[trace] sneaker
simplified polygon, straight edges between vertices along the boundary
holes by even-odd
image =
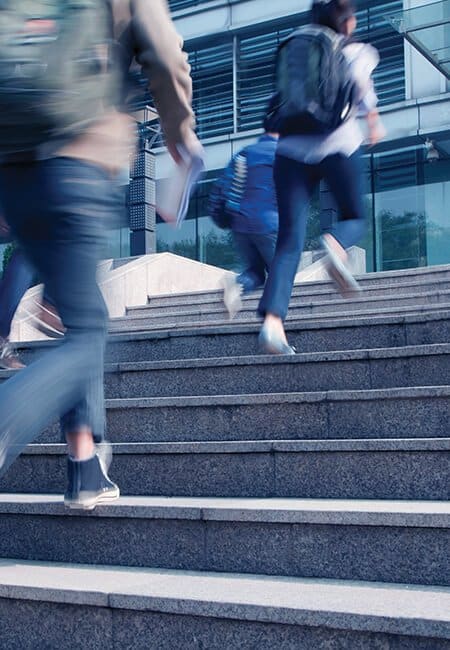
[[[40,303],[39,312],[34,315],[34,324],[39,331],[50,338],[58,339],[64,337],[65,332],[65,328],[54,306],[44,300]]]
[[[223,278],[222,282],[223,290],[224,290],[223,301],[229,315],[231,321],[242,308],[242,285],[237,282],[235,276],[228,275]]]
[[[340,294],[345,298],[349,298],[362,291],[361,287],[355,279],[345,263],[340,258],[332,247],[328,242],[325,237],[322,237],[322,244],[327,254],[325,261],[327,271],[330,277],[334,282]]]
[[[263,326],[260,332],[258,340],[259,348],[264,354],[279,355],[296,355],[296,349],[283,341],[271,331],[267,326]]]
[[[21,362],[19,357],[11,344],[8,339],[4,339],[0,337],[0,368],[11,370],[16,370],[20,369],[25,368],[25,365]]]
[[[78,461],[68,457],[68,488],[64,496],[64,505],[70,509],[93,510],[98,504],[110,502],[119,498],[120,494],[119,487],[109,479],[105,468],[102,461],[96,453],[91,459],[83,461]]]

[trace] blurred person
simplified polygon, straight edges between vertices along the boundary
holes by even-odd
[[[27,147],[28,140],[47,131],[37,128],[39,110],[31,122],[20,124],[21,102],[17,101],[17,113],[1,103],[9,98],[4,92],[0,102],[0,142],[0,198],[8,224],[54,301],[67,333],[63,342],[0,386],[0,474],[5,472],[24,447],[59,416],[68,447],[68,486],[63,500],[68,507],[88,509],[119,496],[119,488],[109,479],[104,461],[97,455],[95,444],[104,441],[105,419],[103,385],[104,348],[107,330],[107,310],[96,280],[97,264],[102,255],[107,224],[117,206],[111,188],[112,179],[127,163],[135,132],[133,121],[126,113],[127,72],[134,58],[142,66],[158,109],[168,149],[177,163],[180,159],[180,146],[189,152],[200,147],[194,132],[189,67],[170,17],[165,0],[111,0],[107,3],[109,28],[114,32],[114,61],[107,66],[93,64],[108,50],[102,47],[102,22],[86,4],[67,15],[66,3],[47,2],[40,18],[38,5],[27,21],[27,6],[16,0],[21,13],[0,10],[0,41],[13,35],[12,48],[30,33],[34,37],[23,42],[30,57],[35,53],[34,47],[60,47],[60,59],[46,57],[43,73],[53,72],[61,84],[67,83],[66,74],[75,75],[68,85],[72,90],[67,115],[58,113],[55,117],[67,122],[64,128],[51,132],[34,148]],[[88,47],[89,57],[81,52],[75,63],[69,57],[83,44]],[[77,85],[77,74],[83,75],[88,90],[83,93]],[[13,128],[8,121],[15,120],[15,141],[10,141]],[[55,15],[65,22],[60,30]],[[24,54],[13,50],[10,59]],[[93,4],[99,12],[103,1]],[[58,101],[68,97],[68,93],[57,96]],[[13,21],[13,25],[5,30],[5,22]],[[113,107],[107,87],[113,91]],[[85,119],[74,120],[84,112]]]
[[[278,97],[272,97],[269,102],[263,124],[265,133],[254,143],[242,149],[234,156],[211,192],[208,213],[217,224],[217,214],[225,209],[229,211],[227,226],[231,228],[235,245],[243,265],[243,271],[237,276],[227,274],[223,280],[224,292],[223,300],[230,317],[233,318],[242,306],[241,296],[264,286],[269,268],[275,251],[278,227],[278,212],[273,174],[273,167],[278,138],[274,109]]]
[[[25,367],[10,340],[11,328],[15,313],[24,295],[35,283],[35,272],[20,248],[14,245],[10,258],[4,270],[0,285],[0,368],[11,370],[18,370]],[[40,331],[52,338],[58,338],[63,335],[64,329],[51,299],[45,294],[38,304],[36,314],[33,314],[33,322]],[[1,216],[0,218],[0,231],[2,231]]]
[[[24,253],[18,248],[14,248],[9,261],[4,271],[0,284],[0,367],[4,369],[13,370],[21,369],[25,367],[21,361],[9,339],[11,330],[11,325],[17,308],[23,296],[33,283],[34,275],[34,271],[26,259]]]
[[[285,67],[278,73],[280,96],[278,115],[280,122],[280,137],[275,160],[274,173],[279,213],[279,232],[276,250],[258,310],[264,321],[259,338],[260,347],[267,354],[294,354],[295,350],[288,344],[283,324],[288,310],[293,283],[304,244],[309,203],[313,192],[321,180],[325,180],[338,207],[339,221],[331,226],[322,238],[328,271],[342,295],[348,295],[360,289],[348,268],[346,249],[355,244],[365,234],[366,226],[363,199],[363,175],[359,151],[364,139],[357,121],[358,110],[366,115],[370,144],[376,144],[385,134],[376,108],[377,100],[371,76],[379,60],[377,51],[369,46],[349,40],[357,25],[353,0],[317,0],[312,4],[310,25],[297,31],[280,46],[277,64]],[[289,67],[290,56],[304,60],[304,65]],[[330,91],[335,93],[336,102],[330,110]],[[320,65],[311,61],[321,51]],[[309,92],[314,94],[314,102],[310,101]]]

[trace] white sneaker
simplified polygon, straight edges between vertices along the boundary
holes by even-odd
[[[222,281],[223,291],[224,289],[223,301],[229,315],[231,321],[242,308],[242,287],[236,280],[236,276],[226,275]]]

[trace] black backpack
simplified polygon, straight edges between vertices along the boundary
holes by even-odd
[[[279,104],[277,110],[278,126],[281,135],[296,134],[326,134],[336,129],[350,116],[355,93],[355,85],[350,73],[350,68],[343,50],[348,40],[332,30],[318,25],[308,25],[293,32],[280,44],[277,55],[276,76]]]
[[[101,115],[112,100],[115,84],[109,60],[109,50],[112,37],[110,18],[106,0],[0,0],[0,155],[17,157],[36,150],[42,145],[55,140],[71,138],[82,132],[89,124]]]

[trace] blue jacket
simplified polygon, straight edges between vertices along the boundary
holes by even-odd
[[[273,174],[273,166],[278,139],[265,134],[255,143],[246,147],[233,157],[225,170],[214,191],[213,203],[218,202],[220,196],[229,199],[234,170],[234,162],[237,155],[244,153],[246,158],[246,165],[247,169],[245,187],[239,203],[239,211],[234,211],[231,220],[231,228],[236,232],[257,234],[276,233],[278,229],[278,212]]]

